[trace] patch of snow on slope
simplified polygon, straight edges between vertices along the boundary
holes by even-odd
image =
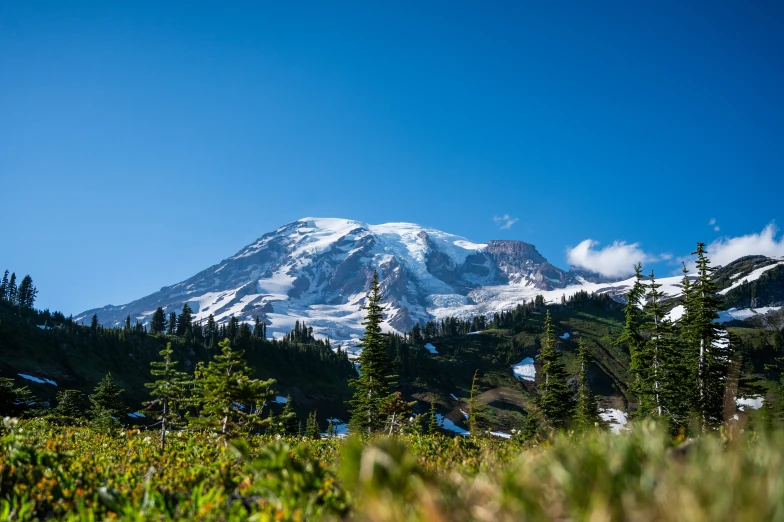
[[[529,357],[525,357],[521,362],[517,364],[512,366],[512,370],[515,376],[521,379],[531,381],[535,381],[535,375],[536,373],[534,365],[534,360]]]
[[[452,421],[441,414],[436,414],[437,421],[440,426],[449,431],[465,436],[470,435],[469,431],[459,427]]]
[[[764,399],[761,395],[757,395],[750,397],[736,397],[736,403],[738,407],[743,412],[746,408],[754,410],[760,409],[764,403]]]
[[[676,305],[671,311],[666,314],[665,318],[672,322],[675,322],[681,319],[685,313],[685,307],[682,305]]]
[[[40,378],[26,374],[18,373],[18,375],[24,379],[41,384],[49,384],[54,386],[58,386],[56,382],[52,380],[45,378]]]
[[[437,355],[438,353],[435,346],[430,343],[426,343],[424,347],[433,355]]]
[[[571,338],[570,337],[570,333],[566,332],[568,333],[565,333],[561,336],[559,337],[564,340]]]
[[[450,392],[450,397],[456,401],[460,402],[459,401],[459,400],[457,396],[455,394],[451,393]]]
[[[274,399],[277,404],[285,404],[288,402],[286,397],[278,396],[276,396],[275,399]]]
[[[740,309],[732,308],[729,310],[719,312],[719,318],[715,321],[721,323],[737,320],[744,320],[755,316],[756,315],[765,315],[771,312],[780,310],[783,307],[780,306],[776,307],[764,307],[753,309],[749,308],[745,309]]]
[[[627,423],[628,417],[627,413],[617,409],[610,408],[606,409],[601,409],[599,414],[602,420],[607,422],[612,432],[616,434],[620,433],[621,430],[624,429]]]
[[[718,294],[725,295],[730,291],[735,288],[740,286],[745,282],[752,282],[758,279],[766,272],[776,267],[784,264],[784,263],[775,263],[770,265],[759,268],[750,272],[746,277],[740,278],[732,277],[737,280],[734,281],[732,285],[718,292],[720,293]]]

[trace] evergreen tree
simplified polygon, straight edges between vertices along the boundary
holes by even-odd
[[[177,317],[175,312],[170,312],[167,327],[167,334],[171,336],[175,335],[177,327]]]
[[[16,304],[17,294],[16,276],[15,273],[12,273],[8,284],[7,291],[7,301],[13,304]]]
[[[258,340],[265,339],[264,330],[264,326],[257,315],[255,321],[253,332],[253,337]]]
[[[162,307],[158,307],[154,313],[151,319],[150,328],[150,333],[154,335],[164,333],[166,329],[166,316],[164,311]]]
[[[35,410],[34,406],[37,401],[35,397],[26,386],[15,388],[13,379],[0,377],[0,416],[19,417],[23,417],[30,416]]]
[[[387,350],[388,341],[381,329],[384,308],[380,304],[381,300],[378,276],[374,271],[373,281],[364,308],[368,312],[363,323],[365,332],[360,344],[363,350],[360,355],[360,376],[350,381],[350,386],[355,390],[351,402],[349,425],[354,433],[370,433],[382,429],[386,421],[381,412],[384,402],[390,394],[394,378]]]
[[[31,276],[26,275],[20,284],[16,294],[16,300],[15,304],[22,308],[28,309],[32,309],[37,295],[38,291],[34,285]]]
[[[160,408],[157,418],[161,425],[160,446],[164,449],[167,430],[174,428],[178,423],[181,417],[181,410],[186,400],[188,374],[176,369],[177,362],[171,360],[172,353],[171,343],[167,343],[166,348],[159,353],[164,360],[151,362],[151,375],[160,379],[150,383],[146,383],[145,387],[149,388],[153,400],[145,403],[148,408],[155,406]]]
[[[319,440],[321,437],[318,425],[316,413],[315,411],[308,415],[304,436],[308,439],[315,440]]]
[[[2,280],[0,283],[0,301],[7,300],[8,298],[8,293],[9,283],[8,276],[9,272],[6,268]]]
[[[94,314],[91,319],[91,323],[90,328],[93,333],[96,333],[99,325],[98,320],[97,314]]]
[[[122,401],[120,397],[124,390],[118,389],[110,372],[95,386],[93,394],[89,395],[89,399],[92,405],[88,412],[89,418],[103,422],[112,417],[115,421],[122,423],[127,415],[128,409]]]
[[[335,432],[334,419],[330,417],[328,420],[328,423],[326,433],[328,439],[334,438],[336,433]]]
[[[594,395],[591,390],[587,374],[587,367],[590,357],[589,352],[581,338],[578,347],[578,360],[580,367],[578,378],[578,388],[574,424],[575,430],[579,433],[584,433],[591,429],[600,422],[600,418],[597,404]]]
[[[438,420],[436,407],[435,402],[431,400],[430,407],[429,416],[428,433],[432,435],[438,433]]]
[[[292,402],[290,395],[286,397],[286,401],[281,413],[277,419],[278,426],[275,432],[280,435],[289,436],[295,436],[299,428],[299,423]]]
[[[83,413],[81,408],[83,397],[82,391],[77,390],[65,390],[57,392],[57,405],[51,410],[51,414],[57,418],[57,422],[63,424],[73,424],[79,422],[83,417]]]
[[[176,331],[176,335],[181,336],[185,336],[187,332],[192,332],[192,323],[193,313],[190,307],[187,302],[183,306],[181,314],[177,320]]]
[[[624,328],[616,343],[627,346],[630,356],[630,367],[629,371],[631,379],[630,388],[637,398],[638,402],[638,411],[646,412],[650,410],[649,400],[650,396],[646,387],[646,377],[650,367],[650,361],[646,360],[644,347],[645,341],[643,334],[645,318],[642,306],[645,290],[642,280],[642,267],[640,263],[634,266],[635,276],[635,281],[632,287],[626,295],[627,303],[624,309],[625,319]]]
[[[131,329],[131,322],[130,315],[127,315],[126,318],[125,322],[124,331],[127,333],[129,333]]]
[[[539,385],[540,395],[535,398],[534,402],[543,418],[543,420],[556,429],[563,428],[569,422],[573,409],[573,401],[572,394],[567,385],[567,375],[563,364],[560,360],[560,356],[555,347],[555,335],[548,309],[546,315],[543,335],[541,341],[541,349],[539,359],[542,365],[542,381]]]
[[[261,417],[261,409],[274,394],[270,387],[275,383],[275,379],[263,380],[249,378],[253,371],[243,358],[244,353],[240,350],[233,350],[227,338],[219,344],[222,353],[216,355],[208,364],[198,363],[194,384],[195,402],[200,408],[199,416],[192,419],[192,425],[197,428],[215,431],[223,437],[231,437],[264,425],[267,421]]]
[[[721,303],[717,295],[717,287],[714,281],[714,268],[710,266],[704,243],[697,243],[697,250],[692,254],[697,256],[697,278],[686,290],[684,301],[687,312],[682,320],[682,338],[690,368],[690,380],[692,388],[692,410],[699,418],[702,431],[719,424],[723,421],[724,388],[732,348],[728,340],[726,331],[715,323]]]

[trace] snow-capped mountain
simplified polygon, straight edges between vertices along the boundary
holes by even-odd
[[[542,295],[550,302],[583,290],[620,295],[627,291],[633,280],[608,283],[583,272],[567,272],[552,265],[530,244],[519,241],[492,241],[480,244],[441,231],[407,223],[371,225],[344,219],[306,218],[291,223],[265,235],[233,256],[184,281],[122,306],[108,306],[83,312],[75,320],[86,321],[95,313],[103,325],[119,325],[129,316],[146,324],[158,306],[179,313],[186,301],[194,311],[196,320],[205,320],[211,313],[219,323],[234,316],[243,321],[253,321],[257,315],[266,322],[270,334],[280,336],[291,331],[296,320],[305,321],[317,335],[348,342],[362,333],[363,303],[375,270],[379,273],[386,312],[386,329],[404,332],[419,322],[451,316],[468,317],[512,308],[523,301]],[[662,290],[672,296],[680,293],[680,277],[661,279]]]

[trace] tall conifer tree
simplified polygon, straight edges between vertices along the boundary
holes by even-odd
[[[598,408],[595,397],[590,388],[587,372],[587,366],[590,359],[589,351],[580,338],[578,348],[578,360],[580,367],[578,377],[578,387],[574,423],[575,430],[579,433],[584,433],[594,427],[600,420]]]
[[[549,310],[548,309],[545,320],[544,332],[541,338],[541,349],[539,359],[542,365],[542,379],[539,385],[539,396],[535,398],[535,403],[544,421],[557,429],[565,427],[573,414],[573,399],[571,390],[567,387],[567,375],[559,353],[555,346],[555,335]]]
[[[649,409],[646,403],[648,397],[645,386],[645,375],[649,368],[649,361],[645,361],[644,340],[643,332],[645,317],[642,307],[645,291],[642,281],[642,267],[639,263],[634,266],[635,276],[635,281],[632,287],[626,295],[627,304],[624,309],[625,319],[624,328],[616,343],[627,346],[630,356],[630,367],[629,371],[631,380],[630,387],[638,401],[638,410],[646,411]]]
[[[197,428],[202,428],[214,431],[225,437],[231,437],[264,425],[267,421],[261,417],[262,408],[275,394],[270,387],[275,383],[275,379],[263,380],[249,378],[253,371],[243,358],[244,353],[240,350],[233,350],[227,338],[218,344],[222,352],[216,355],[208,364],[198,363],[194,385],[195,402],[201,410],[197,418],[192,419],[192,425]]]
[[[181,419],[181,410],[186,401],[188,374],[177,370],[177,362],[170,359],[173,353],[171,343],[167,343],[166,348],[159,353],[162,357],[162,361],[152,361],[150,373],[155,377],[159,377],[156,381],[145,384],[154,400],[144,403],[148,408],[155,406],[160,408],[157,418],[161,425],[160,446],[164,450],[167,431],[175,427]]]
[[[350,426],[353,432],[369,434],[384,427],[386,420],[381,412],[384,402],[390,394],[391,388],[395,377],[392,373],[392,366],[387,351],[388,340],[381,330],[384,309],[380,304],[381,300],[378,276],[375,271],[364,309],[368,312],[363,322],[365,332],[360,344],[362,351],[359,358],[360,366],[360,376],[348,382],[355,390],[350,405]]]

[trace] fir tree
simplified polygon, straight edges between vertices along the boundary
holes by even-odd
[[[129,333],[131,329],[131,322],[130,315],[127,315],[126,318],[125,322],[124,331],[127,333]]]
[[[0,283],[0,301],[7,300],[8,298],[8,293],[9,283],[8,276],[9,272],[6,268],[2,280]]]
[[[56,397],[57,405],[51,410],[51,414],[56,417],[58,423],[71,424],[77,423],[84,416],[81,407],[83,399],[83,395],[81,391],[77,390],[64,390],[58,392]]]
[[[94,314],[91,319],[91,323],[90,328],[93,333],[96,333],[98,329],[99,324],[97,314]]]
[[[176,331],[176,335],[181,336],[185,336],[187,333],[192,331],[192,321],[193,313],[190,307],[187,302],[183,306],[181,314],[177,320]]]
[[[31,416],[30,414],[34,412],[34,406],[37,401],[35,397],[26,386],[22,387],[15,387],[13,379],[0,377],[0,416],[19,417]]]
[[[697,243],[697,250],[692,254],[697,256],[697,279],[685,291],[684,303],[687,312],[682,319],[682,337],[691,372],[690,380],[692,388],[692,411],[699,417],[702,431],[719,424],[723,421],[724,387],[732,348],[727,338],[726,332],[715,323],[721,303],[717,295],[717,289],[713,274],[715,270],[710,264],[703,243]]]
[[[99,421],[104,424],[107,420],[107,417],[121,423],[125,418],[128,412],[128,409],[120,398],[124,390],[118,389],[110,372],[95,386],[93,394],[89,395],[89,400],[92,405],[88,412],[89,417],[95,421]]]
[[[26,275],[20,284],[16,294],[16,302],[15,304],[22,308],[28,309],[32,309],[37,295],[38,291],[34,285],[31,276]]]
[[[150,383],[146,383],[145,387],[149,388],[153,400],[143,404],[149,408],[155,406],[159,408],[158,420],[161,426],[160,447],[164,449],[167,430],[174,428],[179,423],[181,410],[186,400],[186,393],[188,374],[176,369],[177,362],[171,360],[172,353],[171,343],[167,343],[166,348],[159,353],[163,360],[151,362],[151,375],[160,379]]]
[[[170,312],[167,327],[167,334],[171,336],[175,335],[177,326],[177,317],[175,312]]]
[[[308,415],[304,436],[308,439],[315,440],[319,440],[321,437],[318,425],[316,413],[315,411]]]
[[[580,367],[578,378],[578,385],[577,398],[575,410],[574,427],[578,433],[584,433],[591,429],[600,422],[600,418],[598,408],[595,397],[590,388],[587,373],[587,367],[590,357],[589,352],[581,338],[578,347],[578,360]]]
[[[263,325],[260,320],[260,318],[256,315],[253,331],[253,337],[258,340],[264,339]]]
[[[164,311],[162,307],[158,307],[154,313],[151,319],[150,328],[150,333],[154,335],[161,334],[165,332],[166,328],[166,316]]]
[[[16,304],[17,294],[16,276],[13,272],[8,283],[7,292],[7,301],[13,304]]]
[[[629,371],[631,379],[630,388],[637,398],[638,402],[638,410],[645,412],[649,410],[649,397],[645,383],[647,373],[650,367],[650,361],[646,361],[644,348],[645,340],[643,334],[645,318],[642,306],[645,290],[642,280],[642,267],[639,263],[634,266],[635,276],[635,281],[632,287],[626,295],[627,303],[624,309],[625,319],[624,328],[616,343],[627,346],[630,356],[630,367]]]
[[[539,395],[534,401],[544,421],[557,429],[564,428],[570,419],[573,409],[573,401],[572,394],[567,385],[567,375],[563,364],[560,360],[560,356],[555,347],[555,335],[548,309],[546,315],[543,335],[541,341],[541,349],[539,359],[542,365],[542,380],[539,386]]]
[[[280,415],[278,416],[277,421],[278,426],[275,432],[280,435],[289,436],[295,436],[298,430],[299,423],[290,395],[286,397],[286,401]]]
[[[438,420],[436,407],[435,402],[431,400],[430,407],[428,423],[428,433],[432,435],[438,433]]]
[[[192,419],[192,425],[197,428],[207,429],[219,433],[223,438],[235,436],[266,424],[266,420],[261,417],[261,409],[274,394],[270,387],[275,383],[275,379],[263,380],[249,378],[253,371],[243,358],[244,353],[240,350],[233,350],[227,338],[219,344],[222,353],[216,355],[208,364],[198,363],[194,385],[195,401],[200,409],[199,416]]]
[[[381,329],[384,308],[380,304],[381,300],[378,276],[374,271],[373,281],[364,308],[368,312],[363,322],[365,332],[360,344],[362,351],[359,358],[361,376],[348,382],[355,390],[351,402],[349,425],[354,433],[370,433],[382,429],[386,421],[381,412],[384,402],[389,395],[394,378],[387,350],[388,341]]]

